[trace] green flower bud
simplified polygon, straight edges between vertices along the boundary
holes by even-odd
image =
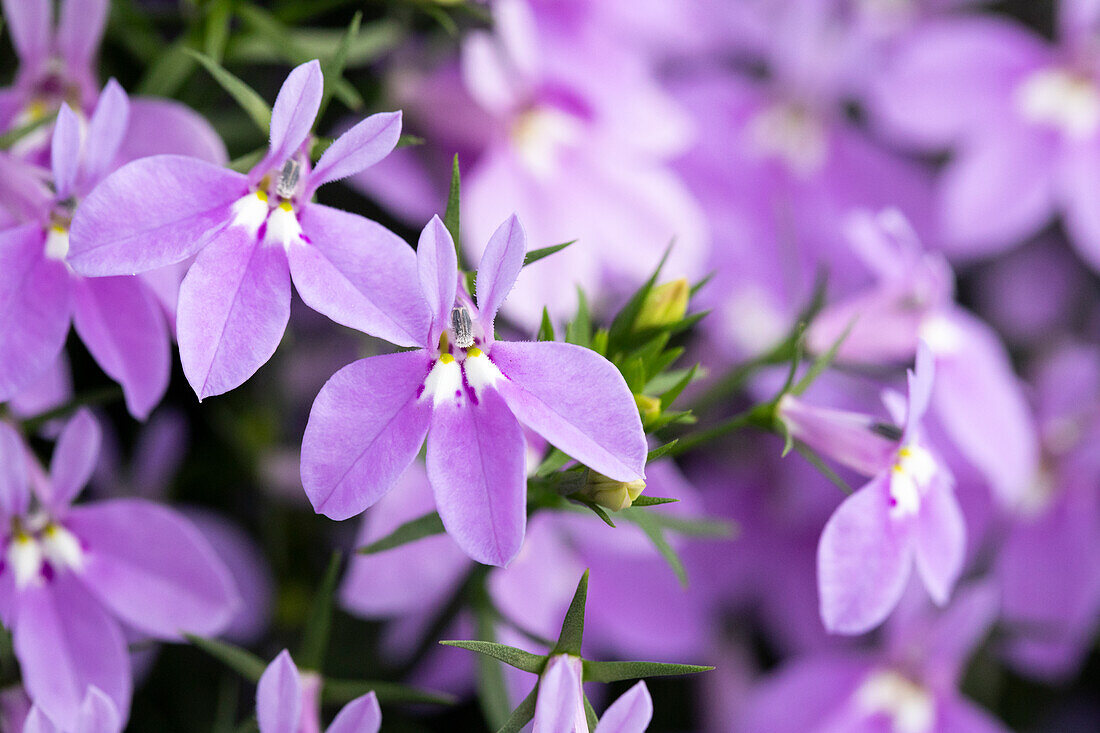
[[[631,506],[633,502],[643,491],[646,485],[644,480],[637,480],[629,482],[616,481],[594,471],[589,471],[588,478],[585,486],[579,493],[593,502],[611,511],[618,511]]]
[[[681,321],[686,314],[690,295],[691,287],[686,278],[681,278],[652,288],[646,297],[635,321],[635,328],[641,330],[666,327]]]

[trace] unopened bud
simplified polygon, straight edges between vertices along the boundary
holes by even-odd
[[[659,397],[654,397],[642,394],[635,394],[634,397],[644,424],[660,416],[662,405]]]
[[[612,511],[618,511],[630,507],[635,499],[643,492],[646,486],[645,481],[640,479],[628,482],[617,481],[591,470],[586,484],[580,493],[593,502]]]
[[[686,314],[690,295],[691,287],[687,279],[682,278],[652,288],[646,297],[635,321],[635,326],[638,330],[666,327],[681,321]]]

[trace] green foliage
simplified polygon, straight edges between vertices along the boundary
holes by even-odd
[[[422,516],[404,523],[400,525],[387,535],[356,550],[360,554],[375,554],[398,547],[405,544],[419,540],[425,537],[441,534],[445,531],[441,518],[435,510]]]

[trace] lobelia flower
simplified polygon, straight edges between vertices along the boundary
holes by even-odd
[[[322,680],[318,674],[312,672],[300,673],[288,651],[284,649],[266,668],[258,683],[256,701],[257,715],[260,733],[319,733],[322,729],[320,718],[320,696]],[[377,733],[381,726],[381,711],[374,691],[353,700],[343,707],[325,731],[329,733]]]
[[[797,657],[760,683],[751,694],[737,729],[742,733],[883,733],[1007,733],[1007,727],[963,696],[956,688],[963,668],[974,647],[982,640],[996,616],[996,592],[988,586],[965,588],[947,609],[935,612],[912,603],[905,603],[886,628],[885,640],[875,649],[818,652]]]
[[[1039,443],[1036,426],[1009,356],[997,333],[974,315],[954,303],[954,275],[941,255],[924,251],[915,232],[899,212],[890,208],[877,214],[854,212],[847,218],[848,241],[876,282],[827,306],[813,320],[806,339],[811,350],[823,354],[846,333],[837,355],[843,360],[887,366],[913,358],[922,339],[934,355],[937,378],[932,397],[933,414],[967,461],[979,470],[1002,505],[1016,504],[1039,463]]]
[[[120,733],[124,722],[113,700],[93,685],[88,687],[74,725],[59,727],[36,705],[32,706],[22,728],[22,733]]]
[[[128,710],[133,685],[123,628],[164,641],[181,641],[183,631],[207,635],[218,633],[232,618],[239,600],[230,575],[198,531],[175,512],[151,502],[135,499],[108,500],[76,507],[70,505],[90,477],[98,455],[100,436],[97,423],[84,409],[68,422],[55,447],[47,477],[13,428],[0,422],[0,518],[3,528],[4,565],[0,568],[0,618],[11,633],[24,684],[34,703],[63,731],[76,728],[87,687],[95,685],[108,697],[123,717]]]
[[[93,62],[101,39],[110,5],[108,0],[62,0],[56,30],[53,25],[53,0],[2,0],[4,15],[19,62],[13,87],[0,90],[0,132],[16,128],[54,113],[64,101],[81,117],[95,107],[99,91]],[[195,156],[218,162],[227,160],[224,145],[211,126],[198,114],[181,103],[165,99],[139,97],[132,100],[129,133],[121,144],[122,156],[128,160],[150,154],[170,152]],[[48,151],[49,127],[43,127],[16,143],[14,150],[22,156],[37,160]]]
[[[822,622],[831,633],[860,634],[880,624],[896,606],[906,586],[914,564],[928,592],[939,606],[945,604],[961,571],[965,554],[965,524],[954,493],[954,478],[922,438],[920,422],[931,399],[934,367],[930,350],[922,343],[917,352],[916,369],[908,374],[908,401],[891,392],[884,396],[896,419],[904,426],[900,435],[868,416],[806,405],[788,394],[780,401],[779,414],[794,438],[872,479],[841,503],[823,529],[818,548],[818,581]]]
[[[198,255],[185,276],[179,292],[177,334],[183,371],[200,400],[238,387],[272,356],[286,328],[291,303],[291,277],[306,304],[336,321],[406,347],[417,343],[421,333],[403,284],[415,282],[415,256],[404,242],[379,224],[359,216],[311,202],[314,191],[321,185],[358,172],[389,154],[400,135],[400,113],[375,114],[336,139],[310,171],[311,128],[320,105],[323,83],[319,62],[313,60],[294,69],[281,88],[272,111],[270,147],[265,157],[246,175],[198,159],[174,155],[149,156],[127,164],[103,181],[79,208],[73,222],[69,263],[77,272],[89,276],[128,274],[159,268]]]
[[[586,716],[582,684],[582,667],[580,658],[562,654],[551,657],[540,677],[532,733],[586,733],[589,729]],[[652,700],[644,681],[639,681],[609,707],[599,721],[594,733],[641,733],[646,730],[652,718]]]
[[[112,79],[106,86],[83,134],[81,122],[63,102],[54,129],[51,148],[52,190],[47,189],[34,168],[14,164],[0,183],[3,194],[19,187],[21,223],[0,233],[0,401],[13,397],[46,372],[60,355],[71,323],[103,371],[122,385],[130,413],[143,420],[162,398],[170,377],[170,343],[162,306],[144,280],[130,275],[88,279],[70,270],[70,221],[90,191],[115,166],[123,138],[128,134],[129,100],[120,86]]]
[[[926,150],[952,149],[952,156],[938,181],[937,208],[945,251],[964,260],[998,253],[1026,240],[1060,212],[1077,251],[1093,268],[1100,268],[1100,220],[1092,197],[1100,182],[1100,66],[1094,31],[1100,18],[1100,6],[1090,0],[1062,0],[1057,6],[1056,41],[1053,45],[1013,21],[993,16],[973,16],[929,22],[902,39],[879,79],[870,109],[878,126],[899,141]]]
[[[643,479],[647,448],[637,408],[623,377],[611,363],[593,351],[565,343],[495,341],[494,319],[523,266],[527,237],[515,216],[504,222],[491,237],[477,274],[477,305],[459,281],[453,239],[437,216],[422,231],[416,257],[422,297],[403,306],[418,309],[423,325],[416,350],[364,359],[342,369],[326,383],[313,405],[302,444],[301,480],[315,511],[337,520],[358,514],[381,498],[413,461],[427,435],[427,471],[443,525],[468,555],[483,564],[505,565],[516,555],[522,543],[526,521],[525,442],[521,422],[575,459],[616,480]]]

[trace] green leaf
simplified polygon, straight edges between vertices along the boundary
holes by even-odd
[[[686,588],[689,584],[686,571],[679,555],[667,540],[660,525],[655,520],[655,515],[641,510],[631,511],[632,507],[624,510],[619,513],[636,524],[647,536],[672,570],[682,586]]]
[[[265,146],[234,159],[229,164],[230,168],[239,172],[248,172],[266,155],[268,148]]]
[[[555,336],[554,328],[549,316],[548,309],[544,306],[541,322],[537,336],[537,341],[555,341]]]
[[[188,40],[185,36],[165,49],[162,44],[160,51],[145,71],[135,90],[136,94],[168,97],[174,96],[192,74],[196,67],[195,59],[188,54],[192,49]]]
[[[523,265],[525,267],[566,248],[575,243],[578,240],[570,240],[570,241],[530,251],[526,254]]]
[[[504,724],[498,729],[497,733],[518,733],[533,719],[536,707],[538,687],[536,686],[512,713]]]
[[[536,470],[535,477],[543,478],[557,471],[567,463],[573,459],[559,449],[553,447],[550,452]]]
[[[383,552],[426,537],[443,533],[445,530],[442,521],[437,512],[433,511],[422,516],[404,523],[399,526],[386,536],[358,549],[358,554],[373,554]]]
[[[320,670],[327,650],[333,610],[333,598],[340,573],[342,554],[337,551],[333,553],[321,584],[314,598],[304,631],[298,658],[298,665],[301,669]]]
[[[656,514],[651,516],[655,524],[662,529],[686,536],[720,539],[729,539],[736,535],[736,526],[727,520],[693,517],[687,517],[664,514]]]
[[[261,658],[244,649],[219,640],[195,635],[185,634],[186,639],[194,645],[232,669],[245,678],[254,683],[260,679],[267,665]]]
[[[203,45],[204,52],[215,61],[221,62],[229,35],[229,28],[232,15],[232,0],[213,0],[208,4]]]
[[[651,463],[662,458],[670,453],[679,441],[678,439],[675,439],[658,447],[650,451],[647,456],[647,463]]]
[[[544,655],[536,655],[507,645],[486,641],[475,641],[446,640],[438,642],[444,646],[455,647],[472,651],[477,653],[505,663],[520,670],[540,675],[548,658]]]
[[[606,683],[655,677],[685,675],[711,671],[715,667],[682,664],[636,661],[599,661],[583,660],[583,679],[587,682],[597,682]]]
[[[586,720],[588,731],[594,731],[598,725],[598,717],[587,695],[582,693],[582,694]]]
[[[666,407],[671,405],[679,396],[686,387],[695,379],[700,365],[696,364],[691,367],[678,381],[665,391],[659,394],[659,398],[662,405]]]
[[[850,496],[854,491],[851,486],[825,463],[820,456],[810,448],[801,442],[795,441],[794,446],[795,450],[800,454],[824,476],[844,493]]]
[[[643,361],[640,357],[635,356],[627,360],[622,364],[620,369],[629,389],[636,394],[641,393],[647,380],[646,375],[645,365]]]
[[[574,319],[566,326],[565,342],[585,347],[589,346],[592,336],[592,325],[587,300],[583,291],[578,286],[577,290],[578,302],[577,313]]]
[[[845,329],[827,351],[817,357],[805,375],[789,390],[795,396],[803,394],[808,387],[834,362],[841,347],[855,325],[856,317],[852,318]]]
[[[375,62],[382,56],[398,46],[405,33],[405,29],[400,22],[393,20],[381,20],[362,26],[358,36],[350,43],[345,68],[359,68]],[[274,44],[269,36],[254,29],[234,36],[227,47],[226,56],[234,62],[249,64],[266,64],[287,61],[287,50]],[[296,57],[309,59],[326,57],[344,36],[346,31],[341,29],[312,27],[308,28],[284,26],[286,33]]]
[[[585,570],[579,582],[573,598],[565,615],[557,643],[550,655],[565,654],[580,657],[585,619],[585,612],[589,575],[589,571]]]
[[[601,506],[586,498],[578,495],[570,495],[568,498],[577,503],[585,506],[598,516],[601,520],[611,528],[615,528],[615,524]]]
[[[12,147],[20,140],[37,130],[53,122],[57,118],[57,113],[55,112],[44,116],[13,129],[6,132],[0,136],[0,150],[8,150]]]
[[[321,64],[324,80],[324,87],[321,103],[316,118],[321,119],[337,87],[343,76],[351,43],[358,35],[362,19],[362,11],[356,11],[345,33],[331,58]]]
[[[589,345],[589,348],[603,356],[606,356],[607,352],[609,331],[601,328],[596,331]]]
[[[666,504],[679,502],[679,499],[672,498],[656,497],[648,496],[643,494],[634,499],[631,506],[638,507],[656,506]]]
[[[188,47],[185,52],[201,64],[244,110],[263,133],[267,135],[270,129],[271,109],[258,93],[211,58]]]
[[[624,348],[631,333],[634,329],[634,324],[648,295],[655,285],[657,280],[671,250],[671,247],[666,250],[652,275],[634,294],[614,318],[609,330],[608,347],[610,352],[620,351]]]
[[[453,705],[457,700],[447,693],[431,692],[387,681],[351,680],[324,678],[321,696],[325,704],[342,705],[371,691],[375,692],[380,702],[387,703],[420,703],[438,705]]]
[[[401,134],[395,147],[398,148],[420,146],[425,144],[426,140],[422,137],[409,134]]]
[[[443,223],[453,239],[460,270],[464,270],[461,245],[460,226],[461,184],[459,158],[457,153],[453,157],[452,173],[446,208],[443,219]]]
[[[508,694],[502,668],[492,657],[480,653],[477,660],[478,701],[491,728],[498,728],[506,722],[510,716],[511,705]],[[481,585],[475,601],[475,615],[478,636],[487,641],[495,641],[495,616],[485,586]]]

